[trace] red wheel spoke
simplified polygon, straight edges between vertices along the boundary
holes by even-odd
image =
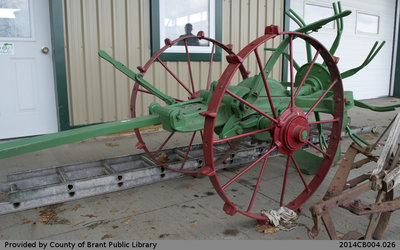
[[[309,125],[317,124],[330,123],[339,122],[339,119],[333,119],[331,120],[327,120],[319,121],[309,122]]]
[[[272,121],[276,123],[278,123],[278,121],[274,118],[262,111],[255,106],[251,104],[245,100],[238,96],[232,92],[230,90],[226,89],[226,93],[227,93],[236,99],[240,101],[259,113]]]
[[[264,160],[264,162],[259,175],[252,197],[248,207],[247,212],[251,212],[250,211],[254,203],[259,187],[260,184],[262,179],[267,162],[269,157],[267,156]]]
[[[244,174],[246,173],[256,165],[262,160],[268,157],[277,147],[275,146],[269,150],[262,156],[247,167],[230,180],[224,185],[222,186],[222,190],[224,190],[239,178]]]
[[[286,164],[285,172],[284,177],[282,189],[281,193],[280,204],[281,208],[283,206],[283,202],[286,186],[287,179],[289,166],[290,162],[290,159],[291,155],[288,155],[287,161]]]
[[[303,78],[300,84],[297,89],[296,94],[295,92],[294,99],[295,99],[299,93],[301,88],[304,84],[311,70],[317,59],[320,52],[319,50],[318,50],[315,55],[312,61]]]
[[[140,92],[146,93],[152,95],[154,94],[149,91],[141,89],[138,89],[139,93]]]
[[[201,130],[200,129],[200,133],[202,140],[204,139],[203,135],[203,131]]]
[[[291,93],[291,101],[290,106],[293,111],[294,105],[294,74],[293,57],[293,37],[291,34],[289,37],[290,61],[290,75]]]
[[[196,134],[198,132],[194,132],[192,136],[187,150],[184,157],[180,170],[182,170],[184,166],[190,151],[192,145]]]
[[[209,90],[210,89],[211,79],[211,75],[212,69],[213,59],[215,47],[215,43],[213,43],[211,54],[211,56],[209,66],[208,78],[207,81],[206,90]]]
[[[137,89],[137,91],[152,95],[155,95],[149,91],[141,89]],[[183,102],[184,101],[177,98],[175,98],[173,99],[179,102]]]
[[[179,102],[183,102],[183,100],[175,98],[173,99]]]
[[[238,139],[243,138],[248,136],[253,135],[264,132],[270,131],[270,128],[265,128],[267,129],[263,129],[250,132],[234,136],[221,139],[217,140],[216,140],[212,143],[215,144],[230,141],[236,139]]]
[[[172,132],[162,144],[158,149],[156,152],[156,153],[153,154],[153,157],[155,157],[160,153],[163,148],[168,142],[174,134],[176,132]]]
[[[308,193],[309,191],[310,193],[310,189],[307,184],[307,183],[304,178],[303,174],[302,174],[300,169],[293,155],[291,155],[292,162],[293,162],[300,177]]]
[[[195,89],[194,85],[193,76],[192,72],[190,59],[187,43],[186,39],[184,39],[185,48],[187,57],[188,66],[190,77],[192,89],[193,94],[194,93],[196,92]]]
[[[309,141],[306,142],[306,143],[313,147],[313,148],[317,150],[327,157],[330,158],[330,154],[329,156],[327,153],[317,146]]]
[[[256,56],[257,62],[262,76],[264,85],[268,96],[268,98],[273,115],[274,118],[277,118],[276,114],[272,100],[270,92],[267,81],[263,67],[259,54],[257,49],[254,50]]]
[[[337,82],[337,80],[334,80],[331,84],[319,98],[316,102],[310,109],[306,114],[306,117],[310,116],[309,115],[316,107],[322,100],[330,90]]]
[[[178,83],[191,95],[193,95],[193,94],[185,84],[183,84],[183,82],[174,74],[160,58],[157,58],[157,59],[160,63],[167,71],[171,76],[175,78]]]

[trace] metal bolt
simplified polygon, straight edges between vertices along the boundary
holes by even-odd
[[[307,139],[308,133],[305,129],[303,132],[302,130],[301,137],[304,141],[305,140]]]

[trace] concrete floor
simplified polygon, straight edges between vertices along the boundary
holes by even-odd
[[[45,240],[97,240],[108,239],[123,240],[140,239],[147,240],[170,239],[245,239],[308,240],[307,229],[314,225],[308,208],[321,199],[337,169],[335,165],[331,170],[319,189],[305,205],[294,229],[290,231],[281,230],[271,234],[265,234],[256,231],[255,221],[239,214],[231,217],[222,211],[223,202],[213,188],[207,177],[194,178],[190,176],[107,194],[0,216],[0,240],[40,239]],[[6,175],[13,172],[89,161],[141,152],[134,147],[137,141],[134,135],[106,136],[15,157],[0,160],[0,182],[5,181]],[[270,159],[269,173],[265,175],[257,198],[260,208],[278,208],[285,159],[279,156]],[[380,133],[397,112],[377,113],[353,107],[350,111],[351,125],[358,126],[376,124]],[[339,234],[354,230],[364,232],[368,222],[368,216],[357,216],[341,209],[335,209],[330,212]],[[257,171],[250,171],[242,180],[233,184],[230,188],[236,192],[237,199],[248,200],[251,184],[258,175]],[[400,240],[400,212],[395,211],[383,239]],[[297,173],[293,170],[289,172],[287,197],[291,195],[302,185]],[[391,105],[400,103],[400,99],[390,98],[381,98],[366,101],[373,105]],[[238,169],[219,171],[219,178],[226,179],[233,176]],[[157,144],[157,131],[148,131],[145,136]],[[316,239],[329,239],[324,227]],[[376,197],[373,192],[364,195],[363,199],[372,200]],[[362,136],[367,140],[374,141],[377,135],[369,134]],[[343,153],[350,143],[349,139],[345,139],[342,148]],[[372,168],[358,169],[354,175],[367,172]]]

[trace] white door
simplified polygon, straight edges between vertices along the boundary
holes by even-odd
[[[49,8],[49,0],[0,0],[0,139],[19,137],[49,133],[58,131],[58,124],[53,71],[51,39]]]
[[[352,14],[344,18],[344,27],[341,42],[335,56],[340,58],[338,65],[340,71],[342,72],[358,66],[364,61],[376,40],[382,43],[385,39],[386,43],[379,53],[370,64],[353,76],[343,79],[344,89],[352,91],[355,99],[366,99],[380,97],[389,95],[393,44],[393,38],[395,19],[396,0],[387,0],[383,1],[369,0],[341,0],[342,10],[351,10]],[[314,19],[325,18],[333,14],[332,2],[337,2],[337,0],[290,0],[290,7],[298,13],[308,23]],[[319,40],[329,49],[335,38],[336,34],[336,24],[332,23],[316,32],[311,35]],[[290,23],[290,31],[299,28],[292,20]],[[295,49],[301,51],[305,51],[304,46]],[[304,52],[303,61],[307,60]]]

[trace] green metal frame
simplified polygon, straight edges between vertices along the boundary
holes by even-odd
[[[59,126],[59,130],[63,131],[74,128],[70,126],[68,97],[66,71],[66,64],[64,48],[64,41],[63,12],[63,0],[49,0],[50,8],[50,18],[52,39],[52,43],[54,54],[53,63],[55,84],[56,90],[56,99],[58,115]]]
[[[125,65],[118,61],[113,58],[103,50],[100,50],[98,53],[100,57],[101,57],[111,63],[117,69],[126,75],[133,80],[141,84],[141,86],[152,93],[157,97],[162,100],[167,104],[170,105],[176,103],[175,99],[163,93],[152,85],[143,79],[141,74],[140,73],[138,74],[134,72],[127,67]]]
[[[0,144],[0,159],[45,149],[61,145],[84,140],[90,138],[120,132],[151,125],[156,125],[160,123],[158,114],[148,116],[125,120],[105,123],[78,128],[56,133],[16,140]]]
[[[159,0],[151,0],[151,52],[151,56],[160,50],[160,46],[159,41],[160,41],[159,12]],[[222,42],[222,1],[218,0],[215,0],[215,40]],[[186,55],[183,51],[182,53],[164,53],[160,55],[160,59],[164,61],[186,61],[187,59]],[[190,53],[190,61],[210,61],[210,53]],[[217,46],[214,53],[213,61],[221,61],[221,48]]]

